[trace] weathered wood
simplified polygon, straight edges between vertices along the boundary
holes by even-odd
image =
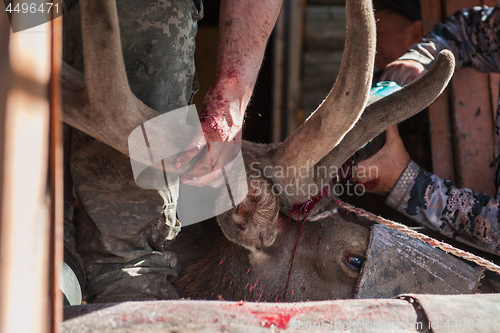
[[[284,74],[285,70],[284,65],[284,56],[285,52],[284,48],[285,44],[285,18],[283,13],[280,13],[277,20],[272,37],[273,39],[273,104],[272,108],[273,112],[272,121],[273,121],[272,128],[272,142],[277,143],[283,140],[284,127],[282,123],[282,120],[284,112],[283,104],[284,84]]]
[[[392,298],[404,293],[453,294],[470,294],[476,291],[482,271],[477,269],[453,256],[398,231],[382,225],[373,225],[371,237],[364,265],[358,281],[358,288],[355,298]]]
[[[487,6],[491,7],[495,6],[498,2],[497,0],[482,0],[482,4]]]
[[[275,36],[274,61],[275,70],[274,85],[273,118],[273,141],[278,142],[283,141],[293,133],[300,125],[297,120],[297,115],[300,111],[300,91],[301,59],[304,34],[304,21],[306,4],[305,0],[292,0],[290,1],[284,1],[282,10],[278,19]]]
[[[52,12],[51,31],[51,65],[50,88],[50,110],[49,167],[51,207],[50,208],[50,257],[49,280],[50,301],[51,305],[50,310],[50,332],[55,333],[60,332],[60,326],[63,314],[62,307],[63,303],[62,294],[60,289],[62,272],[63,257],[63,219],[64,205],[63,182],[63,158],[62,135],[62,124],[60,118],[61,111],[60,76],[60,71],[62,60],[62,17],[54,18],[54,12]]]
[[[433,172],[440,177],[451,181],[455,181],[455,175],[454,160],[452,136],[451,124],[449,106],[449,89],[446,89],[438,98],[434,103],[429,106],[429,120],[431,140],[431,149]]]
[[[497,317],[500,312],[500,294],[486,294],[484,295],[465,295],[455,296],[427,295],[410,295],[416,305],[428,320],[429,324],[426,328],[433,332],[459,333],[464,332],[474,332],[495,333],[500,330],[500,319]]]
[[[390,326],[380,327],[389,323],[418,323],[418,318],[412,305],[406,300],[343,300],[318,302],[284,303],[223,302],[211,301],[170,301],[132,302],[117,304],[110,304],[106,307],[101,304],[94,304],[85,306],[65,307],[66,320],[62,325],[64,333],[97,332],[105,333],[112,332],[176,332],[180,333],[195,332],[277,332],[283,330],[287,332],[339,332],[343,331],[356,332],[371,332],[375,327],[375,332],[390,332]],[[403,332],[418,332],[418,327],[410,327]]]
[[[479,73],[472,69],[467,68],[456,72],[452,82],[453,92],[453,116],[452,120],[454,147],[455,145],[456,182],[459,187],[466,187],[478,192],[495,195],[494,178],[495,169],[488,167],[493,160],[493,123],[491,106],[490,87],[489,79],[487,74]]]
[[[500,75],[500,74],[492,73],[490,75],[489,73],[490,92],[491,104],[492,118],[494,122],[496,119],[499,100]]]
[[[301,95],[301,103],[303,110],[302,118],[299,120],[302,122],[314,111],[331,89],[332,82],[335,82],[337,76],[339,71],[346,35],[346,17],[344,3],[340,6],[329,6],[325,5],[317,6],[308,6],[306,10],[305,21],[305,36],[302,61],[303,65]]]
[[[421,0],[420,3],[421,7],[422,25],[423,34],[424,36],[430,32],[434,27],[436,23],[441,22],[443,14],[442,13],[442,6],[441,1],[429,0]]]
[[[456,72],[448,91],[439,98],[435,103],[429,107],[429,117],[431,129],[431,142],[434,172],[439,176],[456,182],[459,187],[466,187],[481,192],[493,195],[495,192],[493,179],[495,171],[488,166],[493,159],[494,138],[493,133],[493,126],[495,107],[498,94],[495,79],[489,78],[487,74],[482,74],[470,69],[464,69]],[[421,0],[424,33],[430,31],[436,23],[465,7],[471,7],[483,4],[493,5],[495,1],[463,0],[446,1],[442,3],[429,0]]]
[[[455,176],[454,157],[450,116],[449,101],[449,89],[447,89],[438,98],[434,103],[429,106],[429,118],[431,141],[431,149],[433,172],[440,177],[453,181],[455,181]],[[424,35],[431,31],[437,23],[441,22],[443,18],[443,13],[441,3],[433,0],[421,0],[421,9],[423,29]]]
[[[455,150],[456,182],[459,187],[465,187],[491,195],[495,195],[494,180],[494,170],[488,166],[493,159],[493,123],[489,80],[487,74],[477,72],[472,69],[462,69],[457,72],[452,80],[451,86],[453,90],[452,103],[451,107],[453,116],[452,118],[453,138]],[[444,15],[450,16],[460,9],[481,5],[482,0],[456,0],[445,2]]]
[[[328,92],[338,76],[340,64],[342,59],[342,50],[335,52],[306,52],[303,57],[303,63],[304,69],[302,89],[304,92],[315,91],[319,89],[326,90]],[[315,106],[315,108],[321,103],[325,95]]]
[[[0,83],[0,201],[0,328],[0,332],[48,332],[50,308],[49,298],[49,251],[50,231],[49,206],[46,197],[47,193],[49,118],[49,88],[51,52],[51,30],[49,22],[30,29],[12,33],[6,14],[0,14],[0,71],[2,79]],[[0,11],[5,10],[2,3]]]
[[[335,50],[342,53],[346,36],[346,21],[345,6],[308,6],[305,15],[305,32],[304,49],[306,53],[309,51],[315,50],[323,52],[330,50]]]

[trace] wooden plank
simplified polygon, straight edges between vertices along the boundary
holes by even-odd
[[[450,295],[459,294],[473,294],[477,289],[482,271],[451,255],[426,243],[395,230],[379,224],[372,227],[370,242],[366,256],[365,263],[360,274],[355,298],[365,299],[372,298],[392,298],[405,293],[417,293]]]
[[[487,74],[478,73],[473,69],[468,68],[456,72],[453,81],[453,115],[452,122],[455,151],[456,175],[456,182],[459,187],[466,187],[479,192],[495,195],[494,178],[495,170],[488,166],[493,159],[493,121],[492,117],[489,78]]]
[[[463,8],[470,8],[474,6],[481,6],[483,1],[479,0],[445,0],[444,12],[446,16],[447,17],[452,15]]]
[[[43,333],[48,331],[50,310],[48,285],[50,225],[47,192],[49,119],[48,87],[50,78],[51,42],[51,29],[49,23],[12,34],[6,15],[0,15],[0,68],[2,68],[0,88],[0,139],[2,153],[0,161],[0,258],[1,262],[0,279],[0,332],[24,332]],[[4,9],[1,3],[0,11]]]
[[[492,118],[495,122],[497,116],[497,112],[499,107],[499,97],[500,93],[499,89],[500,85],[500,74],[494,73],[490,74],[489,75],[490,90],[491,104],[492,114]],[[495,141],[496,143],[496,137],[495,139],[494,143]]]
[[[440,1],[430,0],[420,0],[421,5],[422,27],[424,37],[434,28],[434,26],[438,23],[442,21],[443,17],[442,6]]]
[[[302,47],[304,35],[304,24],[305,0],[289,0],[289,20],[287,23],[287,28],[288,32],[287,41],[288,46],[287,50],[288,54],[287,82],[286,103],[286,137],[289,137],[299,126],[297,114],[300,110],[301,65],[302,55]]]
[[[459,187],[465,187],[491,195],[495,195],[494,180],[494,170],[488,167],[493,158],[493,124],[489,78],[487,74],[479,73],[472,69],[463,69],[456,72],[452,81],[453,93],[452,114],[452,126],[454,133],[454,138],[456,173],[456,182]],[[445,2],[445,12],[448,17],[463,8],[468,8],[482,4],[481,0],[456,0]]]
[[[307,51],[317,51],[321,52],[334,51],[343,51],[346,37],[346,15],[344,6],[307,6],[305,14],[305,30],[304,49]]]
[[[50,301],[51,305],[50,310],[50,332],[55,333],[60,332],[63,313],[62,306],[63,302],[62,295],[60,288],[61,283],[60,279],[62,275],[62,264],[64,259],[63,250],[63,219],[64,205],[63,182],[63,155],[61,114],[60,71],[62,60],[62,17],[54,18],[54,12],[52,12],[51,31],[51,66],[50,89],[50,125],[49,168],[51,205],[50,236],[50,260],[49,277]]]
[[[296,333],[305,332],[309,333],[332,332],[403,332],[408,333],[426,332],[412,326],[397,330],[395,323],[417,323],[418,317],[411,303],[400,299],[382,299],[378,300],[339,300],[315,302],[282,303],[187,300],[136,302],[129,302],[107,305],[97,304],[69,307],[64,312],[75,318],[65,320],[62,330],[66,333],[97,332],[103,333],[136,332],[160,333],[169,332],[189,333],[193,332],[216,333],[222,332],[229,333],[264,333],[283,332]]]
[[[429,118],[431,141],[431,149],[433,172],[440,177],[448,180],[455,181],[454,159],[451,124],[450,120],[449,97],[449,92],[447,88],[443,93],[434,103],[429,106]],[[433,0],[421,0],[421,4],[423,28],[424,35],[428,33],[438,23],[442,21],[443,13],[441,2]]]
[[[496,6],[494,5],[498,4],[498,0],[483,0],[482,3],[483,5],[491,7]]]
[[[500,311],[500,294],[486,294],[484,295],[462,295],[458,296],[426,295],[409,295],[425,314],[424,316],[428,319],[429,323],[427,327],[429,332],[438,333],[452,333],[475,332],[491,333],[498,332],[500,328],[498,321],[498,314]]]
[[[282,141],[283,124],[282,123],[284,84],[284,61],[285,29],[285,15],[283,10],[282,10],[277,20],[272,37],[273,39],[273,104],[272,111],[273,109],[272,122],[272,142],[277,143]]]
[[[429,105],[429,119],[431,142],[431,147],[433,171],[437,176],[451,181],[455,181],[454,159],[453,149],[452,134],[450,122],[449,103],[449,91],[447,88],[430,107]]]

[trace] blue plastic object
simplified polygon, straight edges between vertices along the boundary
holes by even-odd
[[[370,91],[370,95],[367,104],[368,105],[401,89],[402,87],[395,82],[391,81],[380,81]]]

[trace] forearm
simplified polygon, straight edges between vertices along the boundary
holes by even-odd
[[[251,97],[264,54],[267,42],[277,19],[281,6],[282,0],[243,0],[239,1],[223,0],[221,4],[217,69],[215,82],[207,96],[201,115],[215,115],[225,112],[228,127],[232,128],[233,124],[241,126],[243,121],[244,112]]]
[[[495,72],[499,71],[499,52],[498,50],[499,40],[494,28],[500,25],[500,6],[493,7],[495,8],[480,7],[476,7],[469,9],[463,9],[436,26],[421,42],[411,47],[406,54],[399,58],[402,60],[415,60],[421,63],[428,69],[439,52],[444,49],[452,51],[455,57],[457,69],[468,67],[472,67],[481,72]]]
[[[400,177],[387,199],[386,204],[408,216],[414,220],[444,235],[485,251],[496,254],[500,254],[499,200],[484,194],[475,194],[471,189],[459,189],[451,182],[438,177],[421,169],[411,161]]]

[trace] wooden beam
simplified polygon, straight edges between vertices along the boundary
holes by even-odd
[[[494,180],[494,169],[488,167],[493,159],[493,148],[494,144],[490,81],[488,74],[479,73],[473,69],[463,69],[456,72],[451,84],[453,90],[452,103],[452,125],[455,154],[456,176],[456,182],[459,187],[466,187],[475,191],[495,195]],[[450,16],[460,9],[481,5],[481,0],[446,0],[445,5],[445,15]]]
[[[454,158],[449,104],[449,89],[446,89],[438,98],[434,103],[429,106],[429,117],[431,141],[431,149],[433,172],[440,177],[448,180],[455,181]],[[430,0],[421,0],[421,4],[423,28],[424,35],[428,33],[438,23],[442,21],[443,15],[442,7],[440,1]]]
[[[431,142],[433,162],[433,171],[439,176],[456,182],[459,187],[466,187],[480,192],[495,195],[494,181],[494,170],[488,167],[493,158],[494,137],[493,130],[498,94],[498,78],[477,72],[472,69],[464,69],[456,72],[448,89],[434,104],[429,107],[429,117],[431,129]],[[494,5],[495,1],[487,0],[445,0],[441,2],[430,0],[421,0],[424,33],[428,33],[438,21],[452,15],[458,10],[483,4]]]
[[[453,91],[453,116],[452,121],[456,169],[456,182],[458,186],[468,188],[495,196],[494,177],[495,170],[489,166],[493,159],[493,124],[490,91],[490,83],[488,75],[476,72],[473,68],[457,71],[452,81]]]
[[[49,121],[49,85],[51,62],[51,28],[49,22],[33,28],[13,33],[5,14],[0,14],[0,101],[0,244],[0,332],[19,332],[42,333],[48,332],[50,323],[49,278],[50,207],[48,202],[49,194],[47,190]],[[0,11],[5,9],[1,3]]]
[[[54,18],[54,12],[52,12],[51,31],[51,63],[50,86],[50,112],[49,163],[49,170],[51,206],[50,209],[50,238],[49,297],[51,305],[50,310],[50,332],[55,333],[60,332],[63,313],[63,304],[62,293],[60,289],[62,272],[62,266],[64,258],[63,251],[63,219],[64,205],[63,182],[63,158],[62,135],[61,116],[60,71],[62,60],[62,17]]]

